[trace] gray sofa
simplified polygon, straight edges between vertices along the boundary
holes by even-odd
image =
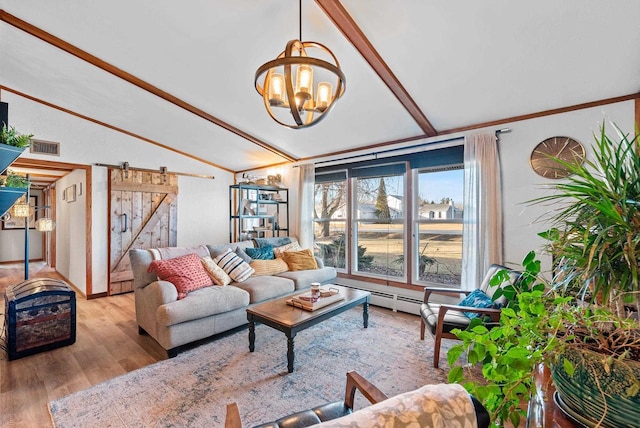
[[[129,252],[134,278],[134,286],[136,318],[140,334],[147,333],[157,341],[167,352],[169,357],[177,355],[180,346],[221,333],[248,323],[245,309],[250,305],[285,296],[310,288],[311,282],[332,283],[336,277],[336,268],[324,266],[322,260],[316,257],[319,269],[298,271],[289,271],[270,276],[253,276],[241,283],[234,282],[226,286],[211,286],[192,291],[185,298],[178,300],[176,287],[170,282],[158,280],[156,274],[148,272],[149,265],[154,259],[155,249],[133,249]],[[244,248],[256,246],[254,240],[226,244],[210,245],[187,248],[170,248],[173,257],[190,253],[197,253],[201,256],[209,255],[213,258],[227,248],[235,251],[237,247]],[[275,244],[282,238],[273,238]],[[261,241],[269,243],[269,239]]]

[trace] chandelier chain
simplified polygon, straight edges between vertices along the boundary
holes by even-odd
[[[302,0],[299,0],[299,41],[301,42],[303,41],[302,36]]]

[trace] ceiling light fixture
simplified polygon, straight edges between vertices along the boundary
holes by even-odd
[[[345,89],[346,79],[334,54],[325,46],[319,43],[310,41],[302,42],[302,0],[299,0],[299,39],[290,40],[287,44],[285,50],[275,59],[264,64],[256,70],[254,83],[257,91],[263,98],[265,107],[272,118],[281,125],[294,129],[309,127],[317,123],[325,117],[332,108],[336,100],[342,96]],[[314,78],[320,82],[314,89]],[[309,56],[308,52],[313,52],[314,56]],[[292,117],[295,123],[291,123]]]

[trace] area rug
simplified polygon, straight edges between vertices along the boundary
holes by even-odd
[[[420,317],[374,307],[370,308],[369,328],[363,329],[362,308],[357,307],[301,332],[295,337],[295,371],[287,374],[286,336],[282,333],[263,325],[256,325],[256,350],[251,354],[248,349],[248,331],[244,329],[184,352],[172,359],[159,362],[49,403],[49,407],[54,425],[59,428],[82,427],[223,427],[227,403],[238,402],[243,424],[247,427],[274,420],[293,412],[344,398],[346,372],[355,370],[373,383],[389,396],[414,389],[426,384],[445,382],[448,370],[445,359],[438,370],[433,368],[433,341],[429,336],[423,341],[419,340]],[[361,396],[355,403],[363,407],[368,402]],[[450,344],[444,343],[443,356]]]

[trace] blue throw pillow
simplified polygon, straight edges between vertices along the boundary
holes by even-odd
[[[483,291],[479,289],[476,289],[469,294],[463,299],[458,303],[458,306],[463,306],[479,308],[489,308],[493,306],[492,298]],[[480,316],[480,314],[471,312],[463,312],[465,316],[471,319],[476,318]]]
[[[271,260],[275,259],[272,245],[268,245],[258,248],[246,248],[245,251],[249,257],[250,257],[254,260]]]

